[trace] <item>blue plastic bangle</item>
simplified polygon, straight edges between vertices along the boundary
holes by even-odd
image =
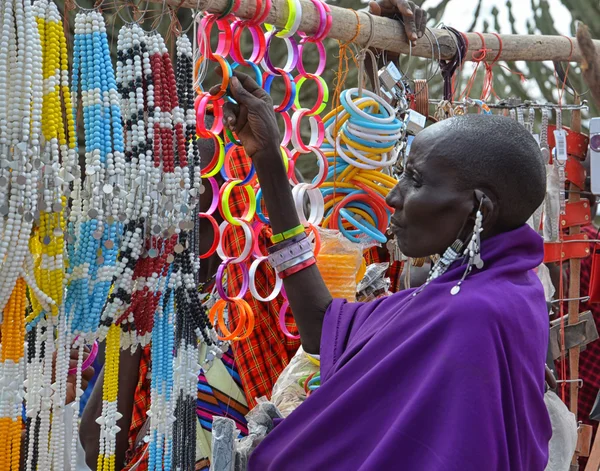
[[[375,223],[377,228],[379,223],[378,219],[375,213],[371,207],[363,203],[356,201],[352,201],[343,208],[355,208],[360,209],[364,211],[371,216]],[[332,212],[334,208],[330,208],[325,217],[329,216]],[[358,230],[359,234],[362,231]]]
[[[262,88],[263,82],[262,72],[256,63],[248,62],[247,66],[252,68],[254,72],[255,76],[254,78],[258,85]],[[230,93],[225,95],[225,99],[230,102],[237,104],[237,102],[231,97]],[[232,71],[241,65],[237,62],[233,62],[230,66]]]
[[[260,187],[256,193],[256,215],[259,219],[259,220],[265,224],[270,225],[270,220],[266,217],[262,211],[261,204],[262,194],[262,190]]]
[[[293,106],[296,96],[296,84],[293,77],[290,73],[286,73],[288,74],[291,85],[291,90],[290,97],[287,103],[281,103],[278,107],[284,107],[279,112],[285,112],[289,110]],[[273,75],[268,75],[264,81],[263,86],[264,91],[270,94],[271,85],[273,81],[277,76]]]
[[[350,212],[342,208],[339,214],[339,226],[341,233],[343,228],[342,217],[359,229],[365,234],[375,240],[381,243],[387,243],[387,237],[369,223],[365,221],[360,222],[355,218],[354,218]]]

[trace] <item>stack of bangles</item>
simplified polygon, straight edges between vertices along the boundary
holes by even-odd
[[[363,242],[365,236],[380,243],[385,243],[387,239],[385,234],[391,214],[391,210],[384,200],[397,181],[383,171],[396,163],[397,155],[395,148],[397,142],[403,138],[405,133],[405,123],[396,117],[394,109],[380,97],[371,92],[364,90],[360,96],[357,88],[342,91],[340,98],[341,105],[326,116],[324,120],[326,142],[321,148],[326,159],[327,169],[325,179],[321,186],[321,191],[324,201],[324,212],[323,227],[340,230],[345,237],[354,242]]]
[[[268,261],[275,270],[279,279],[284,279],[298,272],[315,264],[316,260],[311,243],[305,233],[305,229],[302,224],[292,229],[272,237],[274,245],[268,249],[269,254]]]

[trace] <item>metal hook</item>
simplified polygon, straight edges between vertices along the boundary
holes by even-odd
[[[590,298],[589,296],[585,296],[583,297],[571,298],[567,298],[552,300],[551,302],[552,304],[564,302],[577,301],[586,302],[590,300]]]
[[[197,20],[197,16],[199,12],[200,8],[200,1],[202,0],[197,0],[197,5],[195,9],[192,9],[193,14],[193,18],[188,27],[184,30],[182,29],[181,33],[180,34],[182,35],[187,34],[192,27],[193,27]]]
[[[73,0],[75,4],[79,9],[83,13],[95,11],[99,11],[104,3],[105,1],[106,0],[101,0],[99,4],[95,4],[97,3],[95,1],[94,4],[91,8],[83,7],[76,1],[78,0]]]
[[[578,385],[578,387],[580,390],[583,386],[583,379],[575,379],[573,380],[559,380],[555,381],[559,384],[562,383],[577,383]]]
[[[165,15],[166,10],[167,2],[166,0],[162,0],[162,9],[161,13],[157,18],[155,21],[156,22],[156,26],[152,28],[152,24],[151,26],[152,30],[148,31],[148,34],[152,34],[156,33],[162,22],[162,20]]]
[[[141,17],[135,20],[132,13],[131,14],[127,8],[128,4],[136,5],[131,1],[125,2],[120,8],[116,8],[117,13],[119,17],[125,25],[132,25],[134,24],[141,25],[149,9],[150,0],[146,0],[146,6]],[[121,14],[122,10],[127,10],[131,19],[131,21],[126,20]]]

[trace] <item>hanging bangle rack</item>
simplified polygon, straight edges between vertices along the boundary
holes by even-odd
[[[590,109],[585,99],[581,104],[563,104],[563,105],[552,103],[540,103],[532,101],[508,100],[503,100],[497,103],[485,103],[488,108],[493,109],[560,109],[564,111],[586,111]],[[451,106],[481,107],[478,103],[468,98],[462,101],[453,101]],[[433,99],[429,99],[429,105],[437,105],[444,100]]]

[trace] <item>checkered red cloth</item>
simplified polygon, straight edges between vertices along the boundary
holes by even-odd
[[[126,466],[123,471],[129,470],[134,464],[139,463],[135,470],[141,471],[148,469],[148,455],[145,454],[146,446],[135,447],[138,436],[147,419],[147,412],[150,407],[150,381],[148,375],[150,369],[151,359],[151,350],[149,344],[142,351],[139,367],[139,376],[134,397],[134,401],[132,413],[132,419],[129,431],[129,448],[126,455]]]
[[[232,347],[246,397],[250,409],[256,405],[256,399],[264,396],[269,398],[273,386],[283,370],[300,346],[300,341],[291,339],[285,336],[279,327],[279,312],[284,298],[280,295],[273,302],[265,303],[258,301],[248,292],[244,298],[248,302],[254,313],[256,321],[254,329],[250,336],[244,340],[233,342]],[[255,277],[257,290],[261,296],[265,297],[271,292],[275,284],[276,273],[264,262],[259,266]],[[236,256],[242,253],[245,237],[242,228],[232,227],[224,234],[225,255]],[[251,160],[242,152],[234,151],[229,162],[229,168],[233,176],[244,178],[250,170]],[[247,208],[249,200],[247,194],[236,186],[229,201],[233,217],[241,217]],[[227,293],[234,296],[239,290],[243,281],[241,268],[235,265],[229,265],[227,271]],[[270,227],[255,223],[259,249],[264,255],[272,234]],[[290,333],[298,333],[289,308],[286,317],[286,324]],[[239,316],[238,308],[229,304],[233,316],[232,325],[238,324]],[[249,269],[251,261],[246,263]]]
[[[587,424],[597,427],[597,422],[589,420],[589,416],[600,388],[600,340],[587,345],[585,350],[580,353],[579,376],[583,381],[583,385],[578,394],[578,419]],[[580,289],[581,296],[587,296],[589,292],[589,286],[592,263],[592,257],[587,257],[581,261],[581,266]],[[581,313],[589,309],[592,313],[597,327],[600,332],[600,304],[591,304],[587,302],[582,302],[580,306]],[[582,231],[586,233],[590,239],[597,239],[598,229],[592,225],[582,227]]]

